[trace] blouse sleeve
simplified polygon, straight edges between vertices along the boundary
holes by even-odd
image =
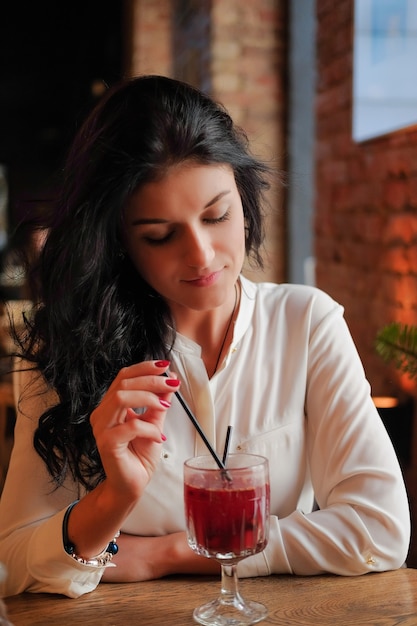
[[[0,583],[0,597],[17,594],[24,591],[57,593],[75,597],[94,589],[100,581],[104,568],[79,564],[64,551],[62,536],[62,524],[65,511],[68,505],[79,497],[77,485],[68,483],[56,490],[43,462],[33,448],[33,436],[38,417],[54,399],[42,389],[39,376],[25,372],[18,372],[19,386],[23,391],[18,407],[14,438],[14,445],[6,480],[0,502],[0,558],[6,569],[6,579]]]
[[[312,512],[295,511],[283,519],[271,518],[270,541],[264,552],[242,562],[240,568],[240,576],[273,573],[292,573],[302,575],[311,575],[325,572],[342,575],[353,575],[395,569],[402,566],[406,558],[410,536],[410,519],[408,501],[401,470],[391,442],[372,400],[369,386],[355,346],[343,317],[343,308],[318,290],[311,312],[307,342],[305,410],[307,447],[310,472],[318,509]],[[294,338],[294,350],[301,350],[299,346]]]

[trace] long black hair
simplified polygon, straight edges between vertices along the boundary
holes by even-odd
[[[124,207],[131,194],[145,183],[160,179],[170,166],[188,161],[204,164],[228,164],[232,167],[243,204],[247,255],[256,265],[262,265],[260,250],[263,237],[262,198],[267,187],[268,167],[250,154],[245,133],[235,126],[223,107],[196,89],[184,83],[162,76],[145,76],[128,80],[110,89],[88,117],[75,137],[64,168],[62,189],[47,227],[49,233],[32,278],[33,284],[38,286],[34,314],[27,322],[27,331],[21,346],[22,356],[41,372],[48,386],[59,396],[57,404],[43,412],[34,439],[35,448],[44,461],[55,484],[60,485],[69,473],[87,489],[93,488],[105,476],[88,418],[121,368],[144,359],[166,357],[172,342],[172,322],[166,303],[138,274],[124,250],[121,233]]]

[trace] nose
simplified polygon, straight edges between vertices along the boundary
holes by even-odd
[[[209,267],[215,255],[215,253],[209,233],[207,231],[203,232],[200,230],[190,230],[187,234],[184,241],[184,253],[187,265],[190,267],[201,268]]]

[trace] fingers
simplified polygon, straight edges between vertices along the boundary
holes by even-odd
[[[172,374],[165,376],[160,375],[168,372],[169,361],[146,361],[122,369],[112,383],[100,404],[92,414],[90,419],[94,432],[98,433],[102,428],[108,428],[124,422],[134,414],[135,419],[139,418],[144,421],[158,422],[171,404],[172,394],[180,387],[180,381]],[[145,412],[139,416],[129,410],[141,407]]]
[[[122,368],[110,386],[109,390],[116,388],[130,389],[137,388],[139,379],[147,378],[146,385],[147,389],[156,393],[175,389],[178,385],[176,376],[172,373],[167,374],[170,361],[144,361],[130,366]],[[168,376],[160,376],[165,373]]]
[[[166,439],[163,433],[164,419],[171,403],[173,393],[179,388],[180,384],[175,375],[168,372],[170,363],[166,361],[147,361],[123,368],[118,374],[103,397],[101,402],[91,414],[90,421],[107,479],[118,485],[130,486],[136,494],[139,482],[142,489],[149,479],[160,458],[160,445]]]
[[[133,411],[131,408],[127,412],[127,417],[125,422],[112,429],[112,434],[113,442],[116,441],[120,444],[128,443],[134,439],[145,439],[150,442],[161,443],[167,439],[160,430],[160,425],[144,419]]]
[[[179,388],[180,382],[173,373],[168,374],[167,371],[169,366],[169,361],[151,361],[137,364],[122,369],[117,376],[109,388],[109,392],[140,391],[150,394],[156,394],[163,399],[167,400],[166,396],[169,396]],[[146,405],[140,404],[131,404],[132,407]],[[161,374],[167,374],[166,376],[162,376]]]
[[[151,438],[155,441],[159,443],[166,440],[166,438],[161,431],[163,420],[163,418],[159,418],[153,419],[149,415],[150,411],[149,410],[143,413],[139,414],[135,410],[128,408],[126,414],[126,420],[122,423],[127,423],[133,421],[138,423],[133,426],[140,431],[140,423],[151,424],[156,427],[152,430],[148,430],[145,432],[149,433],[149,438]]]

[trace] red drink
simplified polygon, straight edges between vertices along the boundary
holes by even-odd
[[[267,542],[269,515],[269,484],[262,484],[254,486],[247,486],[247,481],[234,478],[232,484],[227,483],[223,478],[218,486],[209,487],[200,485],[185,483],[184,488],[185,510],[190,545],[196,551],[204,556],[226,559],[236,558],[240,559],[263,550]]]
[[[265,619],[268,613],[266,607],[258,602],[244,600],[238,590],[237,565],[239,561],[264,549],[268,541],[270,496],[268,460],[263,456],[241,453],[229,455],[225,468],[219,469],[220,462],[206,455],[194,457],[184,462],[184,500],[188,543],[196,553],[209,558],[214,558],[221,564],[222,576],[221,592],[218,598],[202,605],[194,610],[193,615],[195,621],[201,624],[214,626],[238,624],[249,626]]]

